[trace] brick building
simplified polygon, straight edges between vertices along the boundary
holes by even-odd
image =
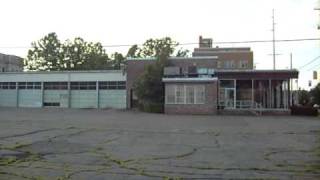
[[[192,57],[171,57],[168,59],[170,66],[164,68],[164,72],[163,81],[165,85],[165,113],[186,114],[216,114],[223,111],[236,111],[241,110],[246,111],[283,112],[287,113],[289,108],[292,103],[290,89],[290,79],[298,78],[298,70],[255,70],[253,66],[253,53],[250,48],[246,47],[236,48],[228,48],[212,47],[212,39],[203,39],[200,35],[199,42],[199,47],[194,49]],[[128,59],[127,64],[127,107],[130,108],[135,106],[137,99],[134,94],[132,86],[134,82],[147,65],[155,63],[155,58],[149,58],[147,59]]]
[[[23,59],[17,56],[11,55],[1,54],[0,52],[0,72],[18,72],[23,71]]]

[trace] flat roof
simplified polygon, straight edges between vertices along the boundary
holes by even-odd
[[[221,70],[218,69],[214,72],[217,74],[218,78],[222,78],[239,79],[285,79],[298,78],[299,72],[299,71],[295,69],[289,70],[290,69],[274,70],[257,70],[253,69],[239,70],[225,70],[227,69]]]
[[[263,73],[270,73],[281,72],[285,73],[298,72],[298,70],[294,69],[278,69],[274,70],[266,69],[215,69],[215,72],[228,73],[228,72],[233,73],[246,73],[250,72]]]
[[[165,82],[209,82],[216,81],[219,79],[216,77],[197,77],[193,78],[162,78],[162,81]]]
[[[218,59],[218,56],[200,56],[202,57],[198,56],[200,57],[170,57],[167,59],[172,60],[187,60],[206,59],[206,60],[209,59],[209,60],[212,59]],[[138,61],[143,60],[154,60],[158,59],[154,57],[151,57],[147,58],[127,58],[126,60],[132,61],[133,59],[133,61],[136,60]]]
[[[83,71],[28,71],[12,72],[0,72],[0,75],[11,74],[63,74],[84,73],[121,73],[124,71],[122,70],[85,70]]]
[[[126,74],[121,70],[101,70],[99,71],[48,71],[14,72],[10,72],[0,73],[0,82],[44,82],[77,81],[126,81]]]

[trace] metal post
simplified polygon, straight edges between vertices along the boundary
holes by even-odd
[[[96,81],[96,96],[97,108],[99,108],[99,83],[100,82]]]
[[[272,80],[270,78],[269,80],[269,99],[268,97],[269,101],[268,105],[269,103],[269,108],[272,108],[272,87],[271,89],[272,84]]]
[[[68,81],[68,108],[71,108],[71,88],[70,81]]]
[[[238,80],[234,79],[234,108],[236,109],[237,100],[236,102],[237,99],[236,96],[237,92],[236,94],[237,88],[236,89],[237,82],[237,81]]]
[[[287,84],[288,82],[288,107],[286,108],[290,108],[291,104],[291,99],[290,86],[290,80],[289,78]]]
[[[252,101],[252,108],[254,108],[254,79],[252,79],[252,99],[251,97]]]
[[[44,82],[41,82],[41,106],[43,109],[44,105],[43,107],[44,101]]]
[[[67,81],[68,85],[68,108],[71,108],[71,87],[70,78],[71,80],[70,76],[70,72],[68,72],[68,83]]]
[[[19,107],[19,89],[18,85],[19,85],[17,81],[16,84],[16,107]]]

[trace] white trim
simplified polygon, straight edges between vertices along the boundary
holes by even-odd
[[[218,78],[216,77],[198,77],[194,78],[162,78],[162,81],[165,82],[213,82],[218,80]]]

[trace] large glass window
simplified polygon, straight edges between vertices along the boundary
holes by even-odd
[[[172,85],[168,84],[170,85],[166,85],[166,93],[165,91],[166,104],[204,104],[205,102],[205,86],[203,85]]]

